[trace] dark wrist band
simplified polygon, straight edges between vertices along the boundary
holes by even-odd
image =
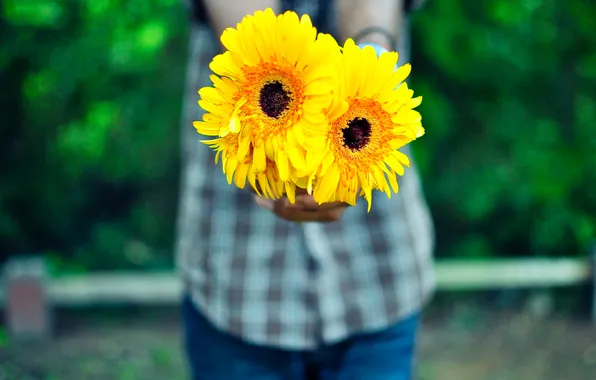
[[[396,40],[394,36],[386,29],[381,27],[373,26],[372,27],[368,27],[361,30],[353,36],[353,40],[357,43],[364,37],[371,34],[379,34],[385,37],[390,45],[386,46],[391,50],[394,50],[396,46]]]

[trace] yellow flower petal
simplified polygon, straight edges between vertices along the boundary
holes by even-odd
[[[290,180],[290,176],[289,161],[287,156],[284,151],[280,150],[278,153],[277,158],[275,161],[276,164],[279,172],[279,176],[281,181],[288,181]]]
[[[229,125],[229,131],[233,133],[237,133],[240,131],[241,127],[241,123],[239,115],[240,108],[246,103],[246,98],[245,100],[244,98],[239,101],[238,101],[234,110],[230,118]]]
[[[253,158],[254,168],[257,173],[261,173],[265,171],[266,167],[266,157],[264,145],[259,145],[261,146],[255,146],[253,150]]]
[[[234,182],[237,187],[243,190],[246,184],[246,183],[249,166],[248,164],[240,164],[236,169],[236,171],[234,177]]]

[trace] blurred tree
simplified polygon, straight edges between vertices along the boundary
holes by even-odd
[[[596,3],[579,0],[560,2],[552,0],[534,0],[515,3],[499,0],[472,2],[461,0],[429,1],[429,7],[415,16],[416,47],[413,60],[413,87],[425,97],[421,109],[427,130],[425,138],[416,144],[418,158],[422,163],[427,192],[437,223],[439,254],[460,257],[482,257],[494,255],[566,255],[583,254],[590,241],[596,237],[596,192],[591,189],[596,180],[596,137],[591,131],[596,120],[596,101],[589,95],[596,92],[595,52],[596,32],[590,26],[592,15],[596,14]]]
[[[55,270],[169,267],[178,191],[178,144],[188,16],[180,0],[130,1],[108,0],[3,0],[0,22],[0,73],[2,123],[0,127],[0,260],[10,255],[34,251],[50,252]],[[596,235],[596,138],[592,128],[596,122],[596,30],[592,27],[596,3],[583,0],[528,0],[523,2],[444,0],[428,2],[428,6],[414,17],[413,89],[424,97],[421,109],[428,134],[414,146],[437,224],[439,256],[476,258],[500,255],[579,255]]]
[[[1,127],[0,234],[4,254],[51,250],[75,259],[88,268],[140,265],[123,253],[131,242],[139,242],[151,248],[142,263],[146,265],[167,265],[171,260],[164,252],[169,252],[175,214],[178,177],[178,130],[186,41],[186,13],[179,0],[131,1],[103,0],[99,1],[5,0],[2,7],[0,65],[2,73],[2,112],[5,117]]]

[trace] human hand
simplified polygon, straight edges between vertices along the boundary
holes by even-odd
[[[289,200],[285,197],[277,200],[271,200],[255,195],[255,201],[259,206],[269,210],[279,217],[288,221],[299,222],[332,222],[340,220],[345,210],[350,206],[345,203],[337,202],[324,203],[320,205],[315,201],[311,195],[305,194],[297,194],[295,204],[291,204]]]

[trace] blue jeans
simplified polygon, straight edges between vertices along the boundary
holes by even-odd
[[[412,316],[380,332],[357,335],[345,341],[310,351],[288,351],[276,348],[253,345],[216,329],[193,305],[189,298],[185,296],[182,313],[185,335],[185,348],[193,380],[354,380],[410,380],[415,346],[415,340],[419,319],[418,315]]]

